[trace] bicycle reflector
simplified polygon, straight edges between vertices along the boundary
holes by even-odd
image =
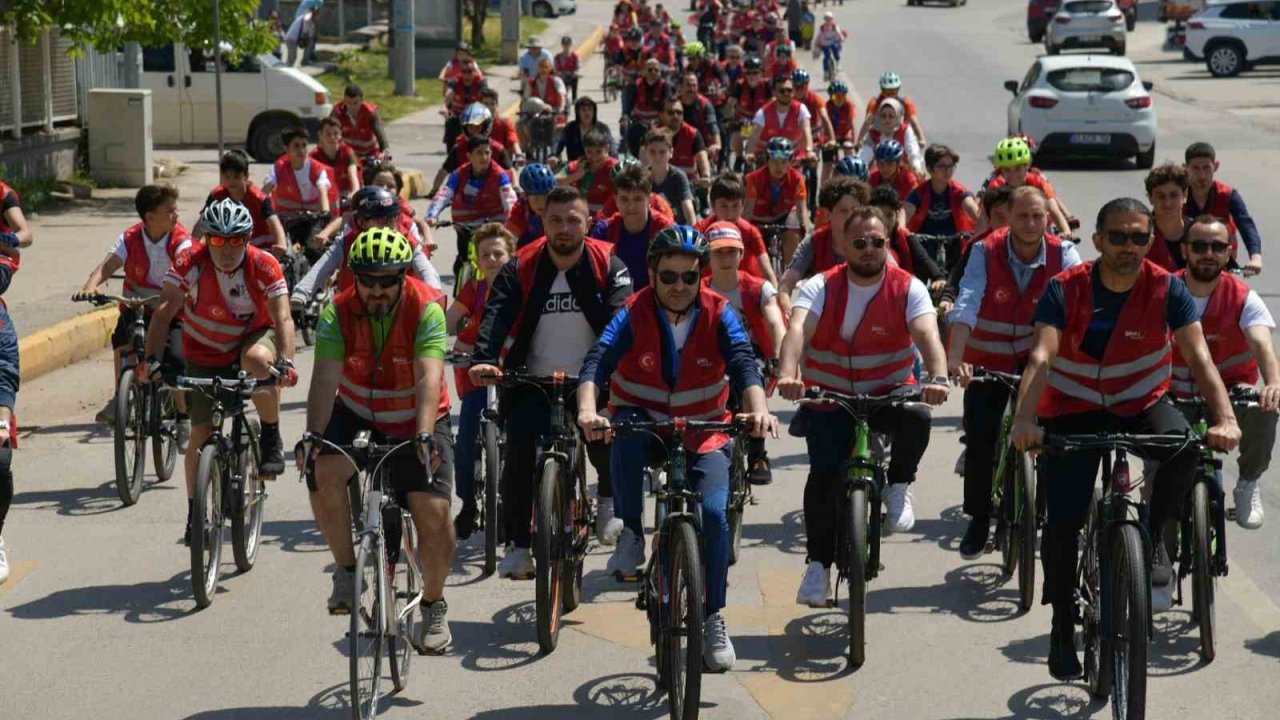
[[[368,447],[370,443],[371,434],[369,430],[360,430],[352,441],[353,448],[354,447],[363,449]]]
[[[1123,459],[1116,462],[1113,468],[1111,481],[1113,493],[1120,495],[1126,495],[1134,488],[1129,463],[1127,459]]]

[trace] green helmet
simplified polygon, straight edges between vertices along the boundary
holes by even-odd
[[[684,49],[684,54],[688,59],[705,57],[706,51],[704,44],[700,41],[694,40],[686,43]]]
[[[360,232],[354,241],[348,253],[348,265],[353,272],[371,272],[393,270],[404,270],[411,264],[414,252],[408,240],[397,229],[385,227],[373,227]]]
[[[997,145],[993,157],[995,169],[1002,169],[1018,167],[1032,164],[1032,153],[1025,140],[1019,137],[1002,139]]]
[[[632,155],[620,155],[611,172],[611,177],[616,178],[621,174],[632,168],[639,168],[643,167],[641,161]]]

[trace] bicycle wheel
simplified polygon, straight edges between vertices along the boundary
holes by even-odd
[[[1099,491],[1095,488],[1089,509],[1083,534],[1086,539],[1081,550],[1083,554],[1079,571],[1080,580],[1079,595],[1085,601],[1082,616],[1084,648],[1084,669],[1090,693],[1095,697],[1104,698],[1110,694],[1114,675],[1113,661],[1103,640],[1102,616],[1105,599],[1112,592],[1110,576],[1103,574],[1099,552]]]
[[[407,684],[411,662],[415,649],[413,645],[420,620],[420,599],[419,576],[417,570],[417,553],[416,532],[411,517],[406,513],[401,513],[402,535],[401,561],[393,566],[390,573],[391,583],[388,594],[387,611],[387,625],[388,629],[387,648],[388,663],[393,686],[396,692],[403,691]]]
[[[1111,690],[1112,715],[1115,720],[1141,720],[1145,715],[1148,644],[1148,631],[1150,624],[1148,571],[1145,563],[1142,537],[1135,526],[1126,524],[1116,527],[1112,534],[1111,569],[1115,581],[1108,603],[1109,621],[1104,623],[1104,628],[1109,626],[1111,636],[1104,638],[1104,649],[1109,646],[1113,662],[1114,680]]]
[[[300,335],[306,347],[313,346],[315,341],[315,334],[309,318],[304,314],[302,320],[299,324]]]
[[[1206,663],[1212,662],[1216,655],[1215,637],[1216,611],[1215,601],[1216,589],[1216,579],[1212,566],[1212,549],[1210,540],[1212,524],[1211,502],[1209,496],[1208,480],[1202,476],[1192,488],[1192,565],[1193,613],[1199,627],[1200,643],[1200,654]]]
[[[1012,576],[1020,567],[1021,539],[1018,535],[1017,525],[1018,505],[1016,485],[1018,481],[1016,466],[1017,458],[1015,449],[1010,446],[1005,448],[1003,463],[1004,474],[998,480],[1000,484],[1000,505],[998,512],[996,543],[1000,550],[1002,571],[1005,576]]]
[[[666,547],[669,579],[669,605],[664,609],[669,624],[659,640],[667,645],[669,710],[673,720],[696,720],[700,707],[700,693],[703,662],[704,578],[700,555],[700,546],[692,522],[678,519],[671,528],[672,532]]]
[[[584,443],[578,443],[575,454],[574,477],[568,488],[568,496],[565,500],[564,508],[566,521],[565,526],[571,530],[564,548],[561,600],[562,613],[574,612],[580,604],[585,555],[594,519],[586,489],[586,466],[587,460]]]
[[[745,468],[745,460],[738,446],[741,443],[735,443],[735,448],[733,452],[730,479],[729,502],[727,510],[727,517],[729,533],[729,565],[736,565],[739,557],[747,488]]]
[[[261,532],[267,495],[265,483],[258,473],[257,440],[258,433],[257,422],[252,421],[244,432],[241,444],[241,452],[238,463],[239,487],[232,500],[231,514],[231,534],[233,553],[238,570],[243,573],[251,570],[254,566],[260,545]]]
[[[362,535],[359,545],[354,583],[354,594],[349,628],[350,692],[352,715],[355,720],[366,720],[376,716],[380,697],[383,647],[386,630],[385,591],[386,578],[383,539],[379,531]]]
[[[125,369],[121,374],[115,399],[115,417],[114,440],[116,486],[119,497],[125,506],[132,506],[138,501],[142,488],[142,480],[145,468],[146,429],[145,420],[144,393],[131,369]]]
[[[535,553],[535,595],[537,635],[540,651],[544,654],[549,654],[555,650],[560,632],[563,561],[563,546],[561,534],[564,525],[562,479],[561,465],[556,459],[548,458],[543,464],[534,513],[535,517],[534,547]]]
[[[170,479],[176,466],[178,452],[177,431],[177,411],[172,391],[158,388],[153,395],[152,413],[157,431],[152,440],[152,452],[157,478],[162,482]]]
[[[492,575],[496,570],[497,554],[502,523],[499,492],[500,466],[498,431],[495,422],[486,420],[484,426],[483,464],[484,468],[484,562],[483,571],[486,576]]]
[[[1015,505],[1015,517],[1014,536],[1017,540],[1017,550],[1019,603],[1022,611],[1029,611],[1033,605],[1035,592],[1037,523],[1036,504],[1037,479],[1034,459],[1027,453],[1019,452],[1017,456],[1016,474],[1021,494]]]
[[[222,542],[223,517],[222,513],[223,483],[222,457],[218,448],[215,444],[207,444],[200,450],[195,494],[193,501],[190,546],[191,575],[193,592],[198,607],[203,608],[210,606],[215,594],[219,577]]]
[[[848,620],[850,632],[849,645],[849,666],[855,669],[861,667],[865,660],[865,635],[868,547],[868,502],[866,488],[858,487],[850,491],[847,512],[844,519],[846,526],[844,535],[847,543],[847,566],[846,574],[849,584],[849,597]]]

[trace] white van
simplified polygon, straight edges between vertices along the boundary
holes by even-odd
[[[280,136],[282,130],[300,124],[316,135],[320,121],[331,113],[333,107],[327,89],[314,78],[268,54],[243,58],[237,65],[224,62],[222,81],[224,137],[229,144],[243,143],[251,156],[259,162],[273,162],[283,151]],[[172,44],[143,50],[142,88],[151,89],[153,101],[153,140],[158,145],[217,144],[217,124],[214,56],[212,52]]]

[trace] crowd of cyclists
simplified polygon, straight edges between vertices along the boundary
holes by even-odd
[[[315,329],[305,435],[295,448],[317,523],[335,561],[329,612],[351,613],[355,565],[347,485],[356,469],[329,445],[349,445],[360,432],[412,444],[390,460],[394,487],[415,522],[424,584],[417,649],[441,654],[451,642],[443,588],[456,544],[479,530],[475,470],[486,389],[511,371],[578,379],[573,410],[596,474],[596,540],[614,548],[607,570],[628,581],[646,567],[643,474],[652,449],[643,437],[610,438],[610,424],[635,419],[739,420],[753,485],[774,482],[766,443],[779,432],[768,397],[802,402],[788,431],[805,439],[809,462],[803,497],[806,560],[796,602],[827,607],[837,549],[837,501],[854,435],[850,417],[803,402],[812,389],[866,397],[914,387],[915,399],[871,414],[870,427],[890,450],[883,496],[888,532],[908,532],[915,522],[911,488],[930,440],[931,408],[946,402],[954,382],[964,389],[963,510],[971,519],[958,551],[968,560],[986,552],[992,523],[991,486],[1008,386],[970,382],[982,370],[1021,374],[1010,442],[1022,451],[1042,446],[1045,432],[1186,433],[1189,423],[1167,397],[1203,396],[1212,417],[1202,442],[1221,450],[1241,449],[1234,504],[1237,523],[1252,530],[1264,522],[1258,482],[1270,462],[1280,398],[1271,313],[1242,279],[1262,269],[1260,236],[1239,193],[1217,178],[1218,160],[1206,142],[1148,173],[1145,201],[1122,196],[1100,208],[1089,239],[1034,161],[1034,144],[1019,135],[997,141],[989,180],[975,193],[954,180],[959,153],[926,139],[919,111],[890,70],[858,120],[846,82],[828,71],[825,99],[795,57],[802,46],[837,66],[844,37],[831,13],[816,23],[807,4],[698,2],[696,39],[688,39],[659,3],[621,1],[603,43],[605,84],[620,87],[623,123],[613,131],[580,81],[581,64],[568,37],[555,57],[531,40],[520,64],[524,103],[516,126],[496,114],[497,99],[464,44],[445,71],[446,157],[422,217],[402,198],[377,111],[353,85],[312,148],[305,129],[285,130],[282,154],[256,187],[243,153],[230,152],[190,234],[178,220],[177,191],[155,184],[136,193],[137,223],[124,230],[76,296],[90,299],[118,271],[128,296],[155,297],[138,382],[160,382],[176,363],[187,376],[277,377],[278,387],[255,395],[263,476],[285,471],[279,390],[300,381],[292,363],[300,327]],[[1049,667],[1055,678],[1082,674],[1074,642],[1076,538],[1087,511],[1098,454],[1083,453],[1040,466],[1048,492],[1040,549],[1045,576],[1043,603],[1053,606]],[[498,575],[525,580],[535,574],[530,521],[539,438],[551,431],[549,397],[528,388],[503,389],[503,516],[482,528],[507,539]],[[685,442],[700,504],[706,581],[705,664],[712,671],[732,668],[736,655],[723,612],[729,567],[730,434],[702,431]],[[1156,604],[1169,603],[1175,532],[1199,455],[1192,445],[1152,456],[1151,583]],[[0,471],[0,524],[11,500],[17,339],[0,303]],[[31,238],[15,193],[0,183],[0,292],[7,287]],[[194,491],[197,452],[212,430],[209,399],[190,392],[177,408],[189,498]],[[458,237],[452,299],[432,262],[436,234],[450,224]],[[125,308],[114,336],[113,388],[127,352],[134,311]],[[1236,415],[1229,389],[1260,385],[1260,407]],[[459,364],[452,394],[444,374],[447,357]],[[1099,259],[1083,262],[1077,247],[1091,241]],[[325,299],[316,318],[304,311],[319,295]],[[533,124],[544,114],[555,119],[549,133]],[[9,571],[0,541],[0,583]],[[113,402],[98,418],[112,422]]]

